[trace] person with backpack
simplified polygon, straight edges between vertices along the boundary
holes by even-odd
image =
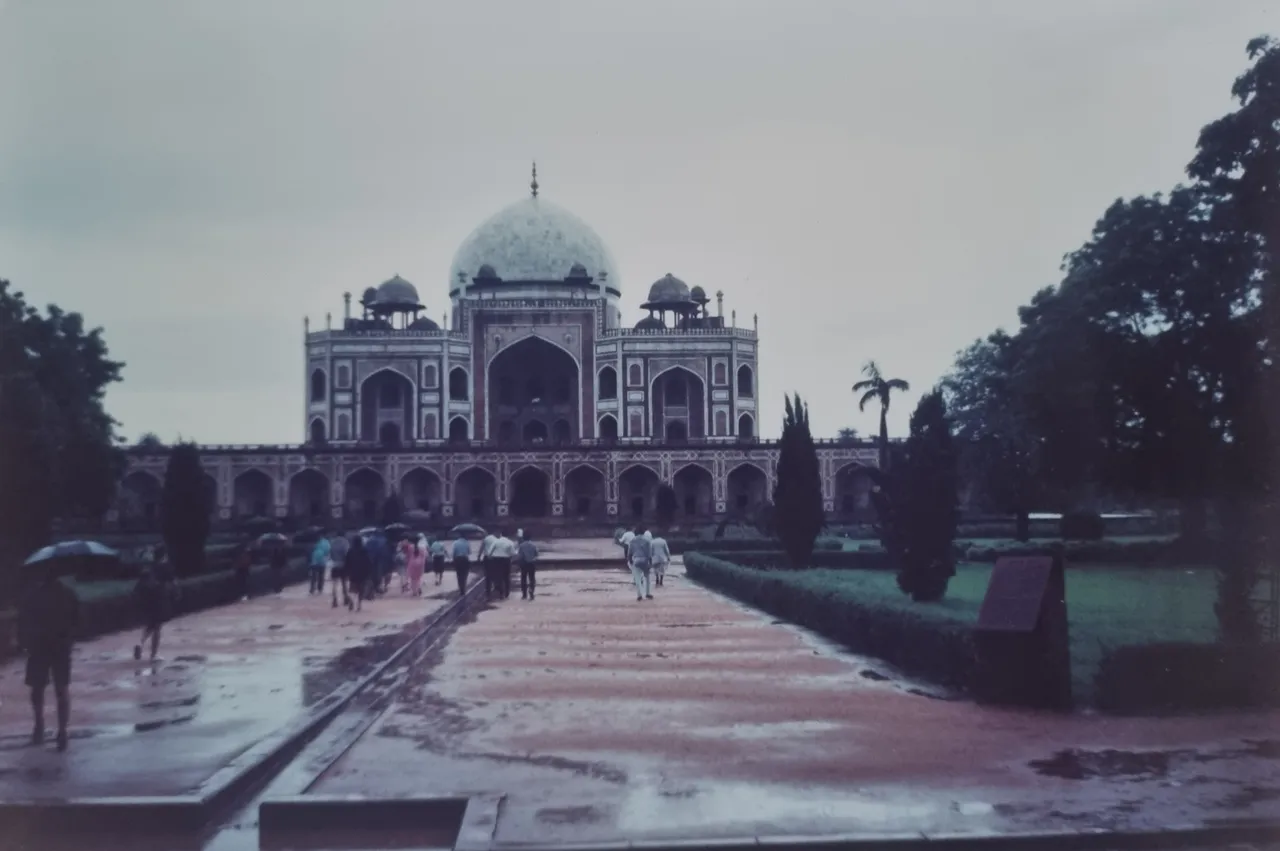
[[[350,590],[355,602],[355,610],[360,612],[364,601],[372,596],[376,579],[375,565],[363,538],[357,535],[353,538],[347,555],[345,571]]]

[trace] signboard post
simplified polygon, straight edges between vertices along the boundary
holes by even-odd
[[[979,614],[974,636],[978,659],[976,697],[982,702],[1068,711],[1072,706],[1072,696],[1064,568],[1061,554],[1003,558],[997,559]]]

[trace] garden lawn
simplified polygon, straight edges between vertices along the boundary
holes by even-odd
[[[1091,565],[1067,569],[1066,577],[1073,687],[1077,700],[1088,701],[1093,692],[1094,675],[1106,650],[1123,645],[1175,641],[1210,643],[1217,639],[1217,624],[1213,609],[1216,593],[1214,570],[1206,568],[1161,568],[1114,565]],[[865,604],[974,625],[992,570],[992,565],[961,563],[944,599],[937,603],[914,603],[897,588],[894,574],[888,571],[815,569],[779,574],[789,582],[828,594],[851,597]]]

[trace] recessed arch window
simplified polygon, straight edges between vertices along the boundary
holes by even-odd
[[[466,371],[459,366],[451,370],[449,378],[449,398],[453,400],[467,400],[469,397],[468,376]]]
[[[433,363],[428,363],[423,366],[422,384],[423,388],[432,389],[438,387],[439,378],[438,373],[438,367]]]
[[[714,417],[714,433],[718,436],[725,436],[729,434],[728,421],[728,413],[724,410],[716,410]]]
[[[738,436],[745,439],[754,439],[754,421],[750,414],[743,413],[739,418],[738,423]]]
[[[739,367],[737,374],[737,392],[740,397],[752,397],[754,394],[754,388],[753,373],[751,367],[745,364]]]
[[[350,388],[351,384],[351,370],[349,365],[345,364],[340,364],[337,368],[337,386],[341,388]]]
[[[344,441],[351,439],[351,421],[348,413],[343,412],[338,414],[337,419],[336,439]]]
[[[438,438],[438,420],[435,412],[429,412],[423,415],[422,435],[423,439],[432,440]]]
[[[324,370],[320,369],[316,369],[312,371],[310,378],[310,400],[313,402],[324,402],[327,396],[326,377]]]
[[[727,373],[727,365],[723,362],[715,362],[713,370],[713,384],[722,386],[728,384]]]
[[[616,440],[618,437],[618,423],[616,418],[610,415],[606,415],[599,420],[599,435],[602,440]]]
[[[643,369],[639,363],[631,363],[628,368],[628,386],[643,386]]]
[[[607,366],[599,372],[599,399],[616,399],[618,390],[617,377],[617,372],[612,366]]]

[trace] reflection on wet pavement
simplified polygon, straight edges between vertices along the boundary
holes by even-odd
[[[601,841],[673,837],[863,833],[875,835],[1082,828],[1156,827],[1233,816],[1278,815],[1280,714],[1262,714],[1155,719],[1049,715],[980,707],[910,681],[884,666],[842,651],[803,631],[777,622],[686,582],[679,568],[653,601],[638,603],[622,571],[550,571],[540,576],[538,600],[498,602],[457,633],[434,663],[417,666],[394,706],[310,791],[326,794],[408,795],[506,793],[496,838],[513,842]]]
[[[165,626],[158,660],[133,660],[134,631],[102,637],[77,646],[73,662],[71,746],[66,754],[28,745],[31,717],[20,658],[0,666],[0,800],[188,793],[232,758],[349,679],[358,677],[402,642],[406,625],[434,611],[457,593],[416,600],[394,595],[370,604],[360,614],[331,608],[327,598],[309,597],[304,587],[293,587],[280,594],[181,617]],[[55,723],[51,694],[45,711],[48,725]]]

